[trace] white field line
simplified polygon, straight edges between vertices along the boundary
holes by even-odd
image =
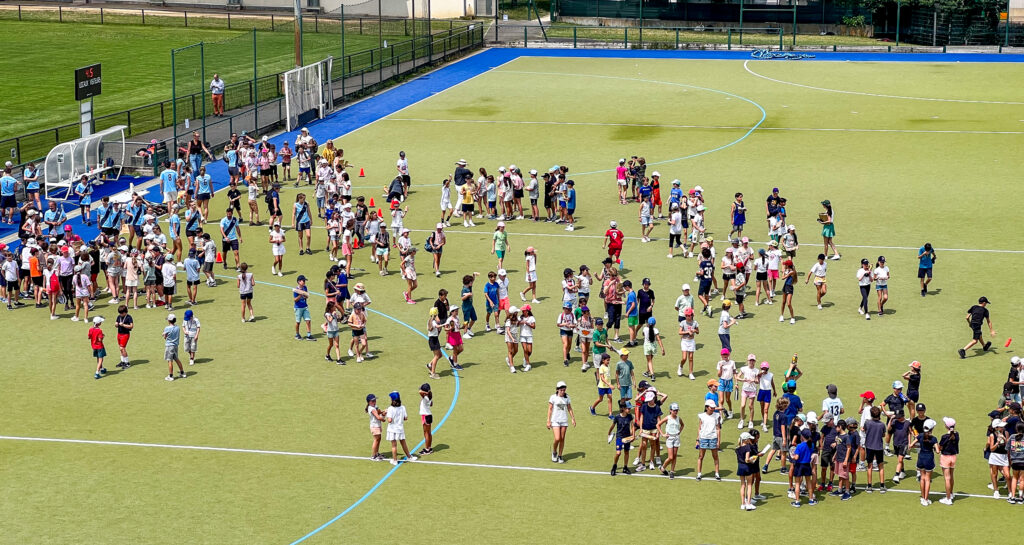
[[[939,102],[979,104],[1014,105],[1024,105],[1024,102],[1005,101],[972,100],[960,99],[934,98],[881,94],[844,90],[826,88],[813,86],[771,78],[753,71],[749,66],[750,61],[746,60],[743,65],[745,70],[752,75],[772,82],[814,90],[845,94],[886,98]]]
[[[370,462],[368,457],[362,456],[255,449],[149,443],[55,438],[28,437],[16,436],[0,436],[0,440],[109,446],[153,448],[223,452],[315,458],[337,459]],[[608,472],[602,471],[524,466],[438,461],[425,460],[421,459],[414,464],[516,471],[529,471],[533,472],[607,476]],[[658,473],[633,473],[632,478],[666,478]],[[958,492],[954,496],[993,499],[991,494],[973,494]],[[890,488],[889,491],[919,495],[919,490]],[[782,486],[788,487],[788,482],[762,480],[762,484]],[[695,477],[678,475],[677,479],[696,481]],[[723,478],[722,482],[739,483],[739,479]],[[943,492],[935,492],[930,493],[936,496],[944,496]],[[713,474],[706,480],[713,481]]]
[[[664,124],[624,123],[582,122],[550,121],[485,120],[453,119],[397,118],[387,118],[387,121],[398,122],[430,122],[453,123],[508,124],[516,124],[570,126],[601,126],[651,128],[729,130],[750,130],[749,126],[705,125]],[[991,135],[997,134],[1022,135],[1024,131],[947,130],[842,128],[779,127],[768,127],[760,126],[755,130],[762,131],[806,131],[839,132],[887,133],[938,134],[968,134]]]
[[[553,233],[525,233],[510,231],[512,235],[528,237],[546,237],[604,239],[603,235],[592,235]],[[935,250],[958,252],[1024,254],[1024,250],[986,249],[962,248],[943,248],[935,247]],[[837,247],[852,248],[894,250],[920,250],[919,246],[894,246],[837,244]],[[453,229],[446,229],[444,234],[468,234],[489,237],[493,232],[486,230],[476,231],[468,231]],[[429,233],[434,231],[429,229],[410,229],[411,232],[418,232]],[[767,245],[769,241],[757,241],[751,240],[749,244],[754,245],[762,244]],[[652,242],[668,240],[660,237],[651,237]],[[623,239],[639,241],[639,237],[627,237]],[[321,225],[316,225],[312,228],[321,229],[326,229]]]

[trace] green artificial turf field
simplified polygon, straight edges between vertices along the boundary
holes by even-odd
[[[0,513],[8,523],[3,543],[284,543],[299,539],[374,490],[361,504],[309,542],[532,542],[603,543],[641,530],[675,541],[727,543],[791,536],[794,524],[840,520],[840,542],[877,539],[905,528],[918,539],[996,543],[1012,530],[1009,504],[991,499],[983,450],[987,413],[996,405],[1015,346],[1002,348],[1024,320],[1012,278],[1024,238],[1013,222],[1024,109],[1018,100],[1024,69],[1018,64],[767,62],[741,61],[523,58],[506,64],[339,139],[347,158],[367,172],[354,191],[378,201],[400,148],[408,153],[414,190],[406,223],[419,247],[438,216],[439,182],[461,157],[474,169],[515,163],[525,170],[566,163],[579,191],[578,228],[571,234],[548,222],[510,221],[509,292],[523,289],[523,248],[537,248],[540,296],[533,372],[509,374],[500,337],[480,334],[468,341],[459,382],[445,369],[440,380],[428,381],[423,365],[430,358],[422,332],[429,306],[440,287],[458,294],[462,274],[497,269],[489,249],[492,220],[468,230],[453,222],[439,280],[430,274],[429,255],[419,254],[419,305],[405,305],[399,274],[382,278],[372,272],[366,250],[358,250],[354,282],[364,282],[379,314],[369,316],[370,347],[380,357],[340,367],[322,360],[327,341],[317,329],[318,302],[311,303],[318,343],[293,341],[290,287],[301,272],[318,292],[327,266],[324,230],[314,229],[314,256],[298,256],[294,235],[289,238],[284,278],[271,277],[265,227],[244,227],[243,259],[255,267],[257,323],[241,324],[234,282],[225,277],[217,288],[199,287],[200,360],[186,381],[163,382],[162,310],[134,310],[133,368],[95,382],[84,326],[28,308],[5,316],[19,331],[6,339],[2,435],[261,450],[278,453],[0,440]],[[800,394],[807,410],[819,411],[827,383],[837,384],[848,415],[856,415],[860,392],[871,389],[882,399],[913,359],[924,363],[921,395],[931,417],[954,416],[963,435],[955,489],[964,494],[953,505],[920,506],[912,476],[886,495],[860,493],[844,504],[831,497],[815,507],[791,508],[779,483],[761,486],[768,499],[755,513],[739,512],[736,482],[694,482],[696,422],[720,348],[713,323],[699,318],[696,382],[675,377],[679,348],[672,305],[682,283],[694,280],[695,260],[665,259],[667,225],[659,223],[652,244],[639,242],[636,205],[618,205],[611,170],[619,156],[644,155],[663,178],[706,188],[708,225],[717,240],[725,239],[731,196],[743,191],[753,212],[747,233],[760,249],[768,235],[756,212],[774,185],[789,199],[788,213],[801,238],[797,267],[804,275],[819,250],[818,201],[832,200],[842,261],[831,262],[826,307],[817,311],[811,286],[796,286],[796,325],[776,321],[780,305],[753,307],[732,333],[734,352],[771,362],[778,377],[794,352],[800,353]],[[658,388],[683,407],[680,479],[609,476],[608,419],[587,414],[596,395],[592,374],[580,374],[578,353],[564,369],[555,329],[561,269],[586,263],[596,270],[604,256],[600,238],[612,218],[627,234],[624,274],[635,283],[650,276],[668,356],[655,358]],[[419,442],[416,388],[426,380],[433,386],[435,425],[458,401],[435,437],[436,454],[400,467],[376,489],[391,465],[366,461],[370,447],[363,398],[398,389],[411,416],[406,426],[410,447]],[[868,322],[855,312],[859,296],[854,275],[860,259],[886,255],[891,271],[889,312]],[[559,380],[567,381],[579,427],[569,429],[564,466],[550,463],[545,403]],[[969,337],[963,314],[983,294],[992,300],[995,354],[955,355]],[[939,257],[930,295],[918,294],[915,250],[926,241],[936,245]],[[735,478],[736,419],[723,424],[722,476]],[[114,309],[99,302],[112,355]],[[476,310],[483,312],[482,276],[477,285]],[[286,185],[284,203],[296,192]],[[937,474],[932,491],[944,489]],[[775,471],[765,481],[784,481]]]
[[[228,84],[251,79],[253,67],[251,32],[191,28],[110,24],[64,24],[53,22],[8,22],[4,27],[18,35],[17,43],[9,43],[0,63],[0,69],[11,76],[0,82],[0,118],[4,119],[0,139],[76,122],[78,111],[73,92],[72,79],[74,69],[97,62],[103,64],[103,93],[94,99],[94,114],[99,116],[171,99],[170,49],[205,41],[207,49],[206,79],[218,71]],[[258,32],[257,44],[260,76],[286,71],[294,66],[293,32],[288,31]],[[304,36],[305,59],[321,59],[329,55],[340,56],[340,34],[306,32]],[[199,91],[199,55],[183,54],[178,60],[178,77],[192,78],[192,87],[183,92],[186,83],[179,82],[179,93]],[[346,54],[377,47],[379,36],[346,33]],[[409,38],[384,35],[385,40],[403,40]]]

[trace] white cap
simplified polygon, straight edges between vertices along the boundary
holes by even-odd
[[[529,172],[529,174],[533,175],[537,175],[538,174],[537,170],[533,169],[532,168]]]
[[[787,225],[787,231],[795,230],[795,226],[791,224]]]
[[[510,164],[508,168],[509,168],[510,171],[514,171],[518,169],[517,168],[516,165],[512,164]]]
[[[717,407],[717,403],[713,400],[709,399],[705,401],[705,407]]]
[[[466,165],[466,160],[464,159],[461,159],[455,163],[462,166],[464,166]]]
[[[660,177],[660,173],[658,171],[654,171],[651,175],[653,177]]]
[[[507,311],[509,313],[513,313],[518,312],[519,309],[516,306],[512,305],[514,306],[510,306]]]
[[[930,418],[923,423],[923,429],[926,431],[930,431],[935,428],[937,422]]]
[[[998,418],[994,418],[992,422],[992,427],[995,428],[1004,427],[1006,426],[1006,422]]]
[[[176,317],[174,313],[171,313],[167,315],[167,321],[172,321],[176,320]]]
[[[693,189],[697,192],[703,192],[703,188],[699,185],[696,185]]]
[[[264,142],[268,141],[268,136],[264,135],[262,138],[263,143]]]
[[[679,406],[678,403],[674,402],[670,404],[670,410],[679,410]]]
[[[506,167],[504,166],[500,166],[498,170],[500,172],[504,172],[506,171]]]
[[[618,162],[621,163],[625,163],[625,158],[620,158]]]
[[[1016,365],[1020,363],[1021,362],[1021,358],[1017,356],[1013,356],[1010,361],[1012,365]]]
[[[897,380],[892,383],[892,388],[895,389],[901,389],[903,388],[903,384],[901,381]]]
[[[504,221],[500,221],[497,223],[497,227],[505,227],[505,225],[506,225]]]
[[[500,276],[505,276],[507,275],[507,271],[506,270],[502,268],[497,271],[497,274]]]
[[[93,323],[95,324],[99,324],[103,322],[104,320],[104,318],[100,316],[97,316],[93,318]]]
[[[806,416],[807,416],[806,421],[808,424],[817,423],[818,420],[815,412],[811,411],[812,412],[808,412]]]
[[[691,289],[689,284],[683,284],[681,289],[685,291],[685,290],[689,290]]]
[[[675,179],[672,181],[672,185],[680,185],[681,183],[679,179]]]
[[[34,209],[31,209],[27,211],[27,215],[32,216],[38,214],[38,211]]]
[[[556,385],[556,389],[566,388],[567,386],[567,384],[563,381],[559,381]]]
[[[611,220],[609,223],[609,224],[611,228],[615,228],[617,226],[617,222],[615,220]]]
[[[444,225],[443,223],[437,223],[435,227],[437,229],[443,229]]]
[[[700,205],[695,209],[699,212],[702,212],[706,210],[706,208],[704,205]]]
[[[753,437],[750,433],[746,432],[743,432],[739,437],[740,441],[745,441],[753,439]]]
[[[343,268],[347,266],[347,260],[346,260],[343,259],[338,261],[338,266]]]

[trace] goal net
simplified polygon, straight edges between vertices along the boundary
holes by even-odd
[[[293,131],[312,120],[321,118],[332,108],[333,100],[331,96],[330,73],[333,58],[329,57],[322,61],[290,70],[283,75],[287,131]]]

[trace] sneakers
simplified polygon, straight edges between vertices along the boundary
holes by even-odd
[[[610,475],[613,476],[615,476],[617,472],[617,467],[613,465],[610,471]]]
[[[763,431],[761,432],[767,432],[769,431],[767,426],[766,424],[762,424],[761,430]]]
[[[848,492],[844,492],[840,498],[841,501],[847,501],[851,499],[852,497],[850,493]]]
[[[939,503],[946,505],[950,505],[950,507],[953,503],[953,501],[949,498],[945,497],[941,499],[940,498]]]
[[[523,372],[527,372],[531,370],[532,368],[532,366],[528,364],[525,364],[522,369]]]
[[[638,473],[640,473],[646,470],[646,466],[642,464],[640,465],[638,465],[635,470]]]
[[[817,505],[818,502],[815,499],[811,498],[808,503],[809,506],[813,506]]]
[[[988,352],[992,344],[990,340],[983,345],[983,350]]]
[[[392,459],[389,461],[391,465],[395,466],[399,465],[398,464],[397,460],[393,459]]]
[[[639,466],[641,461],[639,456],[638,456],[633,460],[633,464],[631,465],[638,466]]]
[[[629,475],[633,472],[627,467],[629,466],[625,466],[622,468],[622,472],[627,475]]]
[[[557,463],[562,464],[566,463],[565,462],[565,461],[561,456],[557,457]]]
[[[779,322],[784,322],[785,320],[784,316],[780,315],[779,318]]]
[[[742,419],[738,422],[737,429],[743,429],[744,425],[744,421]]]
[[[677,376],[682,377],[684,373],[682,365],[679,365],[677,369]]]
[[[695,376],[691,373],[689,375],[689,380],[693,381],[694,379],[695,381]]]
[[[790,505],[795,508],[799,508],[803,505],[798,501],[792,501]]]
[[[890,447],[885,447],[884,449],[884,453],[886,457],[890,457],[894,456],[893,452],[892,452]]]
[[[551,454],[551,461],[557,463],[558,459],[557,453],[553,452]]]
[[[661,465],[662,467],[662,460],[660,457],[656,457],[653,463],[660,467]]]
[[[818,310],[822,310],[823,308],[821,304],[818,304],[817,307]]]
[[[795,324],[796,322],[795,318],[791,318],[789,321],[790,324]]]
[[[173,381],[174,379],[175,378],[171,375],[167,375],[164,380],[167,381]],[[99,378],[99,375],[97,375],[96,378]]]
[[[883,485],[880,485],[878,490],[880,494],[884,494],[887,492],[887,488]]]
[[[591,415],[593,416],[597,416],[597,414],[595,410],[595,408],[591,407],[589,410]]]
[[[966,357],[966,352],[963,348],[957,350],[958,354],[961,359],[965,359]]]
[[[715,473],[715,477],[716,481],[721,481],[721,476],[717,473]]]

